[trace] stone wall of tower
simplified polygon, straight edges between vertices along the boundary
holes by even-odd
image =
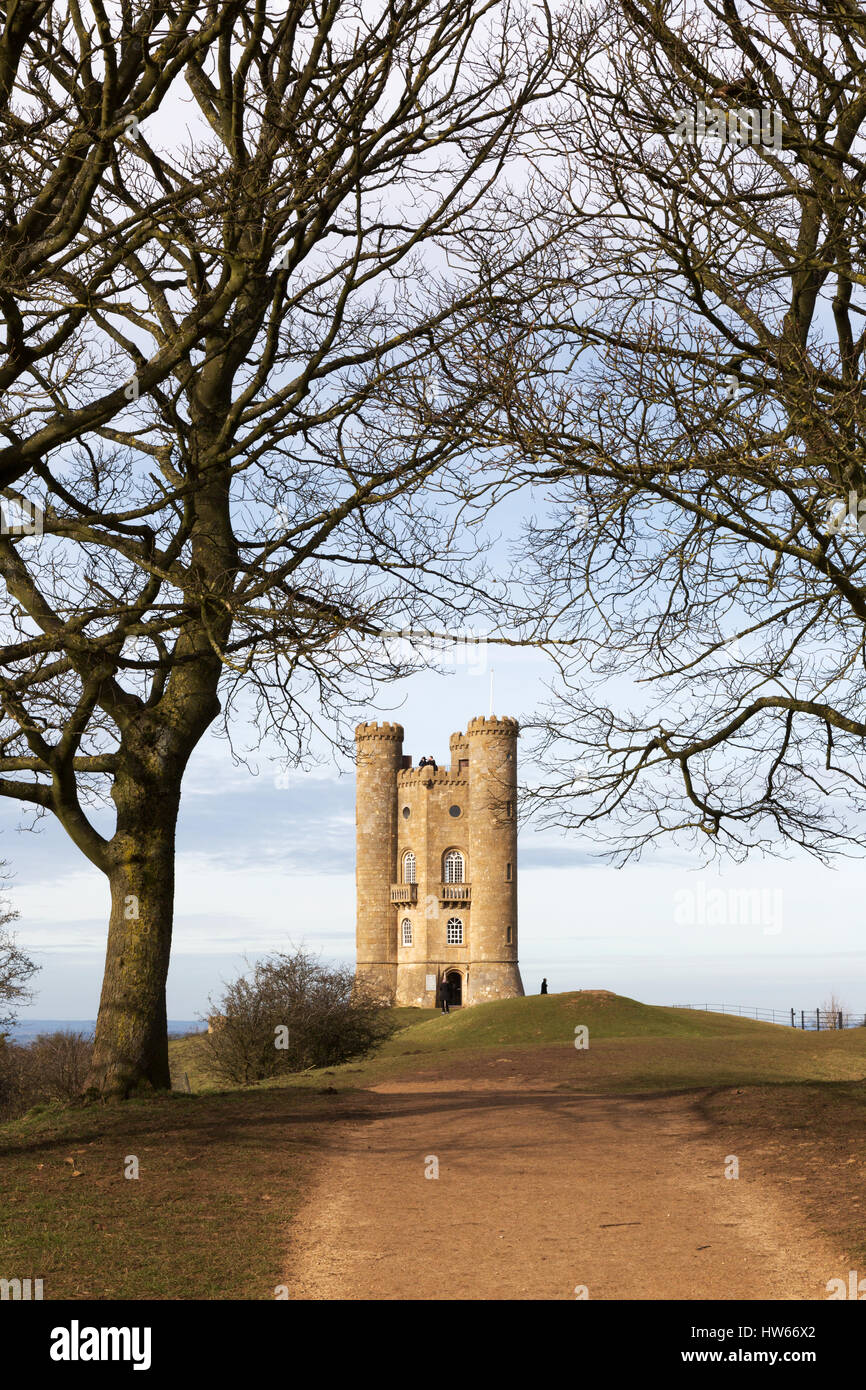
[[[512,718],[488,718],[471,719],[465,736],[469,751],[469,848],[472,884],[472,922],[469,1003],[524,995],[518,964],[517,917],[517,821],[516,816],[518,723]]]
[[[397,881],[402,884],[405,878],[404,859],[407,852],[414,854],[416,867],[416,902],[399,907],[397,914],[397,952],[398,960],[396,1002],[400,1005],[422,1007],[436,1000],[427,998],[426,979],[428,972],[428,896],[431,891],[429,880],[427,843],[428,827],[428,788],[433,776],[424,769],[411,769],[400,772],[397,781]],[[401,926],[403,920],[409,920],[412,930],[412,944],[403,946]]]
[[[356,939],[357,957],[356,977],[393,1002],[396,995],[397,969],[397,938],[396,915],[391,899],[391,885],[397,881],[397,776],[403,760],[402,745],[404,734],[402,725],[387,723],[362,723],[356,729],[356,879],[357,913]]]
[[[421,1007],[435,1005],[438,984],[444,967],[468,967],[471,953],[471,909],[468,904],[450,905],[441,901],[444,856],[452,848],[463,852],[466,882],[470,882],[472,870],[469,849],[469,778],[441,767],[434,772],[428,768],[410,768],[397,775],[398,881],[402,881],[404,856],[409,849],[416,857],[417,902],[397,912],[398,971],[397,1004]],[[456,912],[464,922],[464,946],[448,946],[446,939],[447,919]],[[406,918],[412,923],[412,946],[403,946],[401,924]]]

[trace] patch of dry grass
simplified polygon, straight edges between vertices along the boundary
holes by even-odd
[[[0,1128],[0,1277],[43,1278],[45,1299],[272,1299],[283,1270],[286,1229],[298,1204],[331,1098],[312,1093],[264,1089],[211,1096],[171,1096],[107,1106],[53,1106]],[[139,1159],[139,1179],[124,1177],[129,1155]]]

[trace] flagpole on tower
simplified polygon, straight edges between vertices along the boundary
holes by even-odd
[[[489,715],[492,719],[494,711],[494,669],[491,665],[490,678],[490,696]]]

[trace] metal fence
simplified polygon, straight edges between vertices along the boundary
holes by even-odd
[[[806,1030],[823,1031],[866,1027],[866,1012],[829,1011],[818,1008],[806,1010],[793,1008],[786,1010],[768,1009],[751,1006],[674,1004],[670,1007],[734,1015]]]

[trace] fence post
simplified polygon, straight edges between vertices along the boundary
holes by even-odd
[[[838,1016],[838,1029],[841,1030],[843,1026],[842,1019],[842,1011],[839,1011]]]
[[[804,1013],[801,1009],[801,1030],[805,1030]]]
[[[816,1030],[820,1032],[820,1009],[816,1009]]]
[[[795,1027],[795,1012],[793,1006],[790,1011],[791,1015],[791,1024],[792,1028]]]

